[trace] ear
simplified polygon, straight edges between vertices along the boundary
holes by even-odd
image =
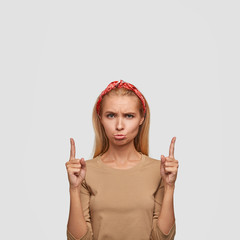
[[[142,124],[144,120],[144,117],[142,117],[139,125],[143,125]]]

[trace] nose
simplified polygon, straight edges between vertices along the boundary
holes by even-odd
[[[118,130],[122,130],[123,128],[123,121],[121,117],[118,117],[116,123],[116,129]]]

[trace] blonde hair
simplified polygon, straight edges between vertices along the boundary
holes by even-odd
[[[94,145],[92,153],[92,158],[94,158],[100,154],[104,153],[108,150],[109,146],[109,142],[105,132],[104,128],[101,123],[98,115],[96,110],[96,106],[98,101],[98,97],[97,99],[94,106],[92,116],[92,121],[95,134],[95,138]],[[149,138],[150,116],[150,110],[147,102],[145,98],[142,93],[142,95],[145,101],[146,111],[145,119],[144,119],[143,123],[139,126],[139,130],[137,135],[134,140],[134,145],[136,150],[148,156],[149,152]],[[143,117],[143,108],[142,103],[137,95],[132,91],[125,88],[114,88],[106,94],[104,95],[100,104],[100,112],[99,114],[101,117],[103,104],[104,102],[104,98],[106,95],[111,96],[113,95],[118,96],[136,96],[138,99],[140,116]]]

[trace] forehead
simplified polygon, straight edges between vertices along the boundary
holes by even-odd
[[[137,96],[110,96],[106,95],[104,99],[104,103],[103,106],[104,110],[108,111],[109,110],[116,111],[120,108],[125,111],[130,111],[137,110],[138,106],[138,101]]]

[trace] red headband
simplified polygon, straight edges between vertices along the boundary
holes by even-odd
[[[118,81],[114,81],[109,84],[106,89],[102,91],[102,92],[99,96],[99,100],[98,100],[96,108],[98,114],[99,116],[100,108],[100,103],[102,99],[103,96],[114,88],[122,88],[122,87],[133,91],[139,98],[141,101],[143,106],[144,114],[146,114],[146,110],[145,101],[140,91],[133,85],[129,83],[122,81],[124,80],[120,80]]]

